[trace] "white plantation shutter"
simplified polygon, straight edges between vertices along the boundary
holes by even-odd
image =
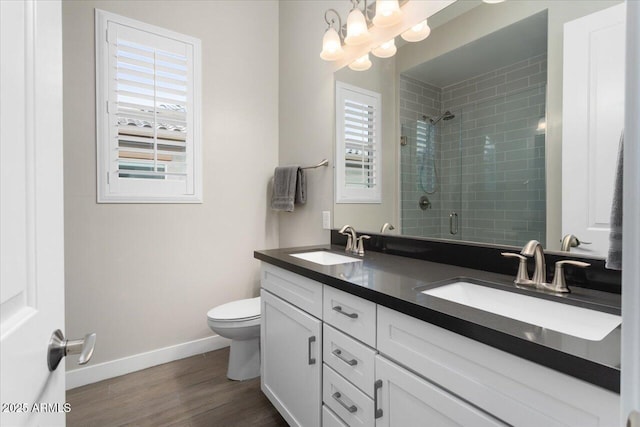
[[[199,75],[200,45],[198,40],[102,11],[96,11],[98,134],[98,177],[100,202],[201,202],[201,179]]]
[[[381,145],[381,94],[363,89],[340,82],[336,83],[336,203],[381,203],[380,163]]]

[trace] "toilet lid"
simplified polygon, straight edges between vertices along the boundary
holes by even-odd
[[[207,315],[209,319],[218,320],[235,320],[246,319],[244,320],[255,318],[260,316],[261,312],[260,297],[238,300],[215,307],[208,311]]]

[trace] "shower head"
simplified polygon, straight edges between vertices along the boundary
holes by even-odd
[[[430,123],[434,125],[440,121],[440,120],[444,120],[446,121],[455,118],[455,115],[448,110],[445,111],[445,112],[436,118],[429,118]]]

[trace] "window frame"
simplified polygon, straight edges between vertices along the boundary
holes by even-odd
[[[202,72],[201,43],[199,39],[99,9],[95,9],[96,89],[96,137],[97,203],[202,203],[202,155],[201,86]],[[111,144],[113,121],[117,114],[117,104],[115,99],[110,99],[110,94],[114,92],[109,74],[109,67],[113,66],[109,44],[109,23],[148,33],[151,39],[156,36],[168,39],[172,43],[184,43],[191,55],[191,66],[188,72],[187,86],[189,87],[187,105],[192,106],[186,112],[187,128],[186,145],[192,145],[185,152],[187,162],[186,181],[182,186],[172,180],[162,179],[147,179],[119,178],[111,153]]]
[[[382,175],[381,171],[382,159],[382,144],[381,140],[382,130],[382,109],[381,94],[336,80],[335,85],[335,109],[336,115],[335,119],[336,133],[335,174],[335,204],[342,204],[350,203],[359,204],[382,204]],[[373,166],[375,173],[374,186],[369,188],[361,188],[347,187],[346,176],[347,169],[345,160],[346,154],[346,147],[344,130],[345,124],[344,105],[347,98],[357,102],[365,99],[373,104],[375,121],[373,128],[374,140],[373,144],[375,153]]]

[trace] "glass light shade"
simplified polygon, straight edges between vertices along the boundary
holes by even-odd
[[[376,0],[376,14],[373,19],[373,24],[382,27],[386,27],[394,25],[400,22],[402,18],[402,12],[399,6],[398,0]]]
[[[327,29],[323,38],[323,48],[320,57],[324,60],[331,61],[339,59],[343,56],[344,52],[341,45],[341,41],[339,36],[336,30],[332,26]]]
[[[365,71],[369,69],[372,65],[371,61],[370,61],[368,53],[363,56],[357,59],[349,65],[349,68],[355,71]]]
[[[370,36],[365,18],[361,10],[357,8],[353,8],[349,14],[347,20],[347,35],[344,42],[348,45],[359,45],[370,40]]]
[[[506,0],[483,0],[484,3],[491,4],[495,4],[504,2]]]
[[[392,39],[373,49],[372,52],[376,57],[383,58],[387,58],[391,57],[396,54],[397,49],[395,45],[395,41],[396,40]]]
[[[423,40],[429,36],[431,30],[427,23],[427,19],[415,25],[408,30],[401,34],[401,37],[405,40],[409,42],[417,42]]]

